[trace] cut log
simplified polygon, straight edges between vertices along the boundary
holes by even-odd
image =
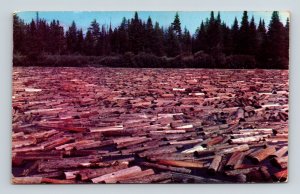
[[[179,167],[192,168],[203,168],[203,163],[199,161],[195,162],[182,161],[170,160],[159,160],[158,163],[161,164],[166,165]]]
[[[283,147],[277,151],[272,154],[271,153],[271,157],[278,157],[279,158],[283,156],[287,153],[288,149],[288,146],[285,146]]]
[[[95,169],[88,169],[80,171],[79,174],[80,177],[82,181],[86,180],[101,176],[107,174],[118,171],[122,169],[128,168],[128,163],[123,162],[119,164],[114,166],[110,167]]]
[[[192,153],[202,151],[206,149],[207,148],[205,148],[200,145],[198,145],[192,148],[188,149],[187,149],[181,152],[182,153]]]
[[[132,183],[130,184],[137,183],[154,183],[165,180],[172,178],[172,174],[170,173],[159,173],[161,174],[156,174],[148,176],[147,176],[140,178],[130,180],[126,180],[125,183]],[[120,181],[121,183],[123,182],[121,181]]]
[[[237,169],[240,164],[242,164],[244,157],[245,156],[243,152],[238,152],[240,151],[233,153],[225,166],[226,169]]]
[[[123,125],[118,125],[116,126],[104,127],[90,128],[90,132],[94,133],[95,132],[102,132],[117,131],[122,131],[123,129]]]
[[[287,168],[288,162],[288,156],[284,156],[286,157],[276,157],[271,160],[271,163],[275,166],[280,168],[283,169]]]
[[[278,172],[273,175],[273,179],[276,181],[283,182],[287,182],[288,176],[288,170],[286,169],[284,169]]]
[[[105,182],[106,183],[115,183],[119,180],[125,179],[123,178],[126,177],[130,177],[136,175],[137,173],[142,171],[140,167],[138,166],[134,166],[129,168],[124,169],[108,174],[103,175],[92,179],[92,182],[95,183]]]
[[[12,183],[15,184],[40,184],[42,183],[42,179],[44,178],[41,177],[13,177],[12,179]]]
[[[243,145],[236,146],[231,148],[225,149],[219,151],[220,154],[227,154],[236,152],[240,151],[240,152],[249,150],[249,148],[248,144],[241,144]]]
[[[208,169],[208,172],[211,174],[215,174],[213,173],[217,172],[218,169],[221,161],[222,161],[222,156],[220,155],[216,155],[211,163]]]
[[[156,164],[147,162],[144,162],[140,163],[140,165],[151,168],[153,168],[166,171],[170,171],[182,173],[191,173],[191,170],[190,169],[175,167],[162,165],[160,164]]]
[[[264,149],[259,149],[259,150],[252,153],[248,155],[251,160],[256,164],[257,164],[271,155],[276,151],[275,146],[270,146]]]

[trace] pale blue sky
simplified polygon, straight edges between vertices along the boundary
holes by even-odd
[[[110,21],[113,27],[117,27],[125,16],[128,19],[133,17],[134,13],[133,11],[106,11],[98,12],[94,11],[90,12],[85,11],[83,12],[73,11],[75,12],[69,11],[64,12],[62,11],[39,11],[39,17],[45,19],[49,22],[54,19],[59,20],[66,29],[71,23],[74,20],[79,28],[83,28],[84,33],[89,26],[92,20],[95,19],[102,25],[109,25]],[[206,19],[210,17],[210,11],[178,11],[183,29],[186,26],[189,31],[194,34],[196,29],[200,26],[201,21]],[[157,21],[160,25],[165,27],[169,26],[174,19],[175,11],[142,11],[138,13],[140,18],[146,21],[149,16],[151,16],[153,23]],[[227,25],[231,26],[235,17],[236,17],[240,23],[243,12],[241,11],[234,11],[232,12],[221,12],[221,18]],[[256,22],[258,22],[260,18],[264,19],[268,26],[271,16],[272,12],[268,11],[258,11],[256,12],[248,12],[249,21],[253,14]],[[17,15],[26,22],[30,22],[34,18],[36,18],[36,12],[30,11],[25,12],[18,12]],[[283,23],[284,23],[289,16],[289,12],[280,12],[280,17]],[[217,13],[215,11],[215,16]]]

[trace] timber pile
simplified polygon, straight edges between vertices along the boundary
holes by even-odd
[[[54,183],[59,184],[84,183],[213,183],[236,182],[285,182],[287,178],[288,144],[288,97],[289,93],[288,78],[288,70],[211,70],[179,69],[123,69],[101,68],[65,68],[17,67],[13,73],[13,98],[12,165],[13,183],[18,184]]]

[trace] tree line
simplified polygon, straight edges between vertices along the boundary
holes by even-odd
[[[175,67],[214,68],[262,68],[287,69],[289,57],[289,18],[284,25],[280,20],[279,12],[274,11],[267,26],[262,18],[256,23],[253,16],[249,19],[248,12],[244,11],[240,24],[236,17],[231,27],[222,22],[220,12],[216,15],[212,11],[210,17],[200,23],[195,33],[191,34],[187,28],[183,28],[178,13],[176,13],[173,21],[169,26],[164,28],[157,22],[153,23],[150,15],[145,22],[138,15],[136,11],[132,19],[123,18],[119,26],[113,28],[111,25],[99,24],[95,18],[85,33],[76,24],[74,20],[66,31],[57,19],[48,23],[45,19],[36,19],[27,24],[15,14],[13,19],[14,59],[14,65],[38,65],[42,57],[45,63],[39,65],[49,65],[53,63],[57,66],[65,65],[78,66],[87,64],[126,67]]]

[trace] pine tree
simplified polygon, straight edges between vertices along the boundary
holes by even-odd
[[[237,18],[235,16],[234,22],[231,28],[232,45],[232,54],[238,54],[239,52],[239,26]]]
[[[243,14],[240,30],[239,35],[239,47],[238,45],[239,54],[247,55],[249,52],[251,46],[250,43],[249,25],[248,16],[247,11],[244,11]]]
[[[164,53],[164,47],[163,43],[164,33],[162,27],[161,29],[158,22],[156,22],[154,28],[154,33],[152,49],[152,53],[153,53],[158,56],[162,56]]]
[[[84,38],[82,29],[79,29],[77,32],[77,39],[76,46],[77,44],[76,48],[78,49],[76,49],[78,53],[82,54],[83,53],[84,45]]]
[[[255,56],[257,49],[257,43],[258,45],[257,38],[257,31],[255,22],[254,17],[255,16],[252,16],[249,27],[249,44],[248,53],[246,54]]]
[[[271,20],[269,25],[269,29],[267,34],[268,38],[268,47],[269,53],[268,57],[270,68],[286,68],[288,65],[288,60],[286,56],[285,45],[285,40],[286,38],[285,33],[285,29],[283,25],[280,20],[278,11],[274,11],[272,14]]]
[[[75,21],[73,21],[71,25],[68,29],[66,33],[66,38],[67,48],[68,52],[73,53],[75,53],[77,50],[77,29]]]
[[[84,42],[84,51],[85,55],[86,55],[90,56],[94,54],[94,41],[92,33],[90,29],[88,29],[88,30],[85,37]]]
[[[259,24],[257,30],[257,46],[258,48],[256,54],[256,58],[258,62],[259,62],[258,67],[263,68],[267,63],[267,54],[268,56],[267,47],[267,34],[264,20],[260,19]]]
[[[185,26],[184,31],[184,32],[182,36],[182,52],[187,54],[191,54],[192,50],[192,39],[190,33]]]
[[[202,50],[202,51],[206,50],[207,46],[206,48],[207,42],[206,44],[207,38],[207,34],[206,30],[207,26],[205,26],[203,21],[202,21],[200,26],[201,27],[197,29],[196,34],[195,40],[193,46],[193,52],[196,52]]]
[[[174,20],[172,24],[171,23],[172,28],[179,39],[181,38],[182,32],[181,27],[181,23],[180,21],[178,12],[176,12]]]
[[[144,52],[144,43],[145,37],[144,39],[145,31],[145,27],[139,17],[137,12],[135,12],[134,17],[129,25],[129,36],[130,50],[134,53],[136,54],[140,52]]]
[[[20,19],[15,13],[13,16],[13,52],[14,54],[19,53],[24,53],[25,51],[25,40],[26,36],[25,27],[24,21],[20,20]]]
[[[169,27],[167,31],[165,36],[166,36],[165,42],[166,48],[166,52],[169,57],[174,57],[180,54],[180,45],[179,41],[177,37],[177,34],[174,32],[173,27]]]

